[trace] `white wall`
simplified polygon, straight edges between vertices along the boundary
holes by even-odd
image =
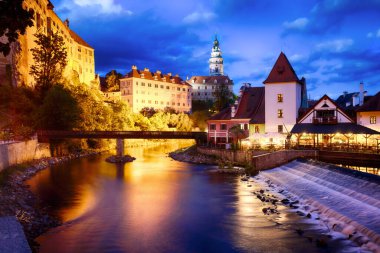
[[[328,99],[320,101],[318,104],[317,103],[314,107],[314,110],[336,110],[337,108],[335,104]],[[351,123],[352,121],[347,117],[344,114],[339,108],[336,114],[338,123]],[[300,123],[313,123],[313,119],[314,115],[313,111],[312,111],[302,119],[300,119]],[[321,107],[326,103],[327,106],[328,104],[328,107]]]
[[[278,132],[278,125],[285,125],[286,129],[284,127],[283,132],[286,133],[286,130],[291,131],[291,130],[296,123],[298,114],[298,110],[301,104],[301,85],[296,83],[275,83],[271,84],[265,84],[265,132],[269,133]],[[277,94],[283,94],[283,103],[277,101]],[[278,109],[283,109],[283,118],[278,118]]]
[[[375,111],[371,112],[358,112],[357,115],[357,123],[364,126],[375,130],[380,132],[380,111]],[[370,116],[375,116],[376,118],[376,124],[370,124]]]

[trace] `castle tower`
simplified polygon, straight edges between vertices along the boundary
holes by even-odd
[[[209,65],[210,75],[213,76],[220,76],[224,75],[223,68],[223,62],[222,53],[219,46],[219,42],[217,38],[217,36],[215,36],[215,38],[212,49],[211,56],[209,60]]]

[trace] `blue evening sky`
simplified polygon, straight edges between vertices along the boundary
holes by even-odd
[[[214,35],[218,34],[224,58],[225,71],[235,82],[235,92],[239,89],[242,82],[249,82],[256,86],[261,86],[272,67],[281,50],[287,55],[298,76],[306,78],[309,94],[314,100],[327,93],[334,99],[344,91],[353,92],[359,90],[359,83],[363,80],[365,89],[372,95],[380,90],[380,0],[294,0],[290,1],[266,0],[143,0],[51,0],[55,6],[55,10],[62,19],[69,18],[71,28],[95,48],[96,72],[103,75],[112,69],[116,69],[125,75],[134,64],[141,68],[147,67],[152,71],[159,70],[179,75],[183,78],[208,74],[208,60]]]

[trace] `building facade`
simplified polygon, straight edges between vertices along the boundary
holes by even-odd
[[[191,112],[191,99],[192,87],[181,79],[178,75],[174,76],[170,73],[163,75],[160,70],[153,73],[146,68],[143,70],[138,70],[136,66],[132,66],[131,70],[124,78],[120,79],[120,88],[121,98],[130,105],[134,112],[138,112],[147,107],[162,110],[166,108],[171,108],[178,112]]]
[[[209,76],[193,76],[186,82],[191,85],[193,89],[192,99],[198,101],[215,101],[215,90],[225,88],[229,90],[232,95],[233,89],[233,81],[226,75],[224,75],[224,65],[222,54],[217,37],[215,37],[211,51],[211,55],[209,61]]]
[[[377,94],[370,98],[370,99],[357,109],[356,113],[357,123],[366,127],[377,131],[380,132],[380,92],[377,93]]]
[[[88,84],[95,79],[95,70],[94,49],[70,28],[68,20],[63,21],[58,17],[54,11],[54,7],[49,0],[25,0],[23,4],[24,9],[33,10],[34,14],[33,21],[35,26],[27,27],[25,35],[20,35],[17,43],[13,43],[11,47],[11,52],[6,58],[0,53],[0,79],[4,83],[8,83],[14,86],[23,85],[32,87],[36,84],[33,76],[29,74],[34,61],[31,49],[36,47],[35,38],[35,34],[40,32],[46,34],[52,32],[57,33],[63,38],[67,52],[67,64],[64,75],[69,76],[74,72],[78,75],[81,82]],[[1,40],[7,40],[3,36]]]

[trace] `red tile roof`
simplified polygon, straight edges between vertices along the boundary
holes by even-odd
[[[359,107],[357,111],[359,112],[374,111],[380,111],[380,92],[379,92],[375,95],[361,106]]]
[[[208,84],[217,82],[217,84],[227,83],[228,84],[233,84],[233,80],[230,79],[229,76],[193,76],[187,81],[190,85],[194,80],[194,83],[199,84],[203,84],[203,81]]]
[[[71,36],[74,40],[75,41],[79,44],[86,47],[92,48],[94,47],[92,47],[78,35],[73,31],[70,29],[69,31]]]
[[[123,78],[131,78],[129,77],[141,78],[149,80],[154,80],[171,83],[186,85],[188,85],[187,83],[182,80],[178,75],[174,76],[170,74],[166,74],[164,75],[157,71],[158,72],[151,72],[147,69],[142,70],[138,70],[135,66],[133,66],[130,72],[126,74]]]
[[[272,69],[266,80],[263,82],[264,84],[269,83],[294,82],[302,83],[301,82],[301,81],[297,76],[294,70],[285,54],[281,52]]]
[[[236,110],[235,116],[231,119],[231,108],[229,107],[224,109],[218,113],[212,116],[209,120],[219,120],[242,119],[250,119],[250,123],[255,124],[265,124],[265,87],[246,87],[243,92]]]

